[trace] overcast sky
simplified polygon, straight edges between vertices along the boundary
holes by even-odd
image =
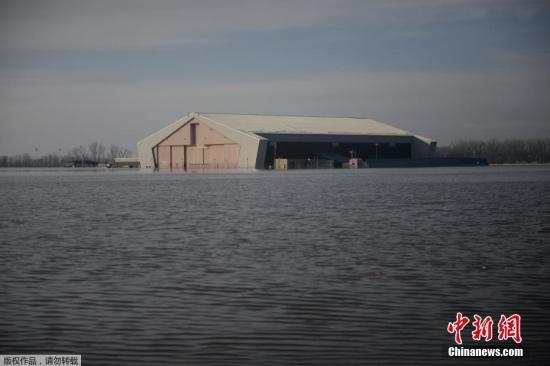
[[[33,153],[37,147],[40,155],[95,141],[122,145],[136,151],[135,142],[191,111],[303,115],[360,116],[370,117],[436,139],[442,144],[461,139],[550,137],[550,5],[549,1],[511,0],[397,0],[243,1],[83,0],[4,0],[0,2],[0,154]]]

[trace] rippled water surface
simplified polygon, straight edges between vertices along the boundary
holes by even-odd
[[[477,168],[386,169],[231,173],[227,174],[147,174],[130,171],[28,170],[0,170],[0,353],[79,353],[85,365],[229,364],[439,364],[450,361],[445,350],[453,342],[445,327],[457,313],[490,315],[520,313],[526,356],[519,363],[538,363],[545,357],[550,326],[550,167],[483,167]],[[509,360],[461,360],[462,363],[502,364]],[[492,341],[494,345],[514,344]]]

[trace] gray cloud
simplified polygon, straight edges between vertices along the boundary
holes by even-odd
[[[36,146],[42,151],[56,151],[58,147],[65,148],[75,144],[86,144],[94,140],[110,143],[122,143],[134,148],[135,142],[190,111],[208,111],[246,113],[366,116],[388,122],[409,130],[435,138],[444,143],[461,138],[526,137],[550,136],[550,109],[545,96],[550,94],[550,75],[540,70],[526,70],[465,73],[421,72],[386,72],[336,73],[310,76],[301,79],[219,83],[215,81],[181,85],[169,82],[134,82],[125,84],[76,80],[55,75],[51,78],[37,77],[0,89],[0,104],[4,117],[0,135],[0,154],[29,151],[29,147]]]
[[[539,1],[493,0],[419,0],[369,1],[353,0],[343,1],[321,0],[283,1],[249,0],[220,1],[130,0],[96,0],[92,1],[64,0],[10,0],[2,2],[0,10],[0,48],[62,49],[133,48],[177,46],[210,42],[220,33],[240,31],[271,31],[298,27],[319,26],[342,23],[348,26],[355,24],[381,26],[455,21],[495,17],[530,17],[545,8],[544,3]]]
[[[113,78],[122,66],[116,63],[90,70],[80,63],[66,70],[63,63],[55,67],[20,66],[15,62],[0,70],[0,154],[31,152],[37,146],[42,154],[93,141],[122,144],[133,148],[136,141],[190,111],[204,111],[244,113],[369,116],[436,139],[443,143],[462,138],[497,138],[550,136],[550,108],[546,100],[550,93],[549,56],[547,51],[536,49],[523,53],[511,48],[494,54],[506,67],[467,68],[438,71],[425,69],[395,71],[360,69],[348,72],[316,72],[305,69],[294,79],[275,72],[253,78],[229,76],[222,81],[208,77],[208,69],[192,80],[155,79],[154,69],[143,81]],[[123,0],[119,1],[40,1],[19,0],[2,2],[0,6],[0,49],[8,55],[13,48],[51,50],[69,49],[77,53],[83,49],[111,48],[113,53],[131,48],[154,53],[156,47],[195,45],[214,42],[226,32],[283,30],[291,28],[330,25],[334,28],[368,24],[393,30],[396,37],[422,37],[402,25],[438,23],[449,24],[466,20],[511,18],[528,19],[538,12],[547,10],[543,1],[484,0],[350,1],[266,1],[238,0],[229,2],[199,1],[164,1]]]

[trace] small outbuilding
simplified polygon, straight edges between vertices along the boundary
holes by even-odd
[[[97,161],[90,160],[86,159],[81,159],[79,160],[74,160],[67,163],[64,163],[64,166],[76,168],[97,168],[99,164]]]
[[[123,158],[114,158],[112,166],[114,168],[138,168],[140,167],[140,163],[138,158],[132,157],[125,157]]]

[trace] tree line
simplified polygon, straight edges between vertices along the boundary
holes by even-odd
[[[38,149],[35,149],[35,157],[28,153],[11,156],[0,156],[0,167],[62,167],[70,164],[74,161],[94,161],[100,163],[112,163],[115,158],[130,157],[134,154],[131,150],[115,145],[111,145],[107,149],[103,144],[96,142],[92,142],[86,147],[82,145],[69,149],[65,154],[61,154],[61,148],[58,153],[51,153],[41,156],[37,156]]]
[[[486,158],[489,164],[499,164],[538,163],[550,163],[550,138],[540,138],[538,139],[519,139],[497,140],[495,139],[487,141],[477,140],[464,140],[453,142],[448,146],[437,148],[437,156],[442,157],[467,157]]]
[[[467,157],[486,158],[490,164],[543,163],[550,163],[550,139],[545,137],[540,139],[529,139],[523,140],[519,139],[499,140],[494,139],[489,141],[477,140],[462,140],[452,143],[448,146],[438,147],[436,155],[440,157]],[[102,144],[94,141],[87,147],[80,145],[68,150],[66,154],[51,153],[40,157],[36,156],[38,151],[36,148],[34,157],[27,153],[13,156],[0,156],[0,167],[62,167],[75,161],[90,160],[100,163],[112,163],[115,157],[131,157],[133,153],[128,149],[115,145],[110,145],[108,149]]]

